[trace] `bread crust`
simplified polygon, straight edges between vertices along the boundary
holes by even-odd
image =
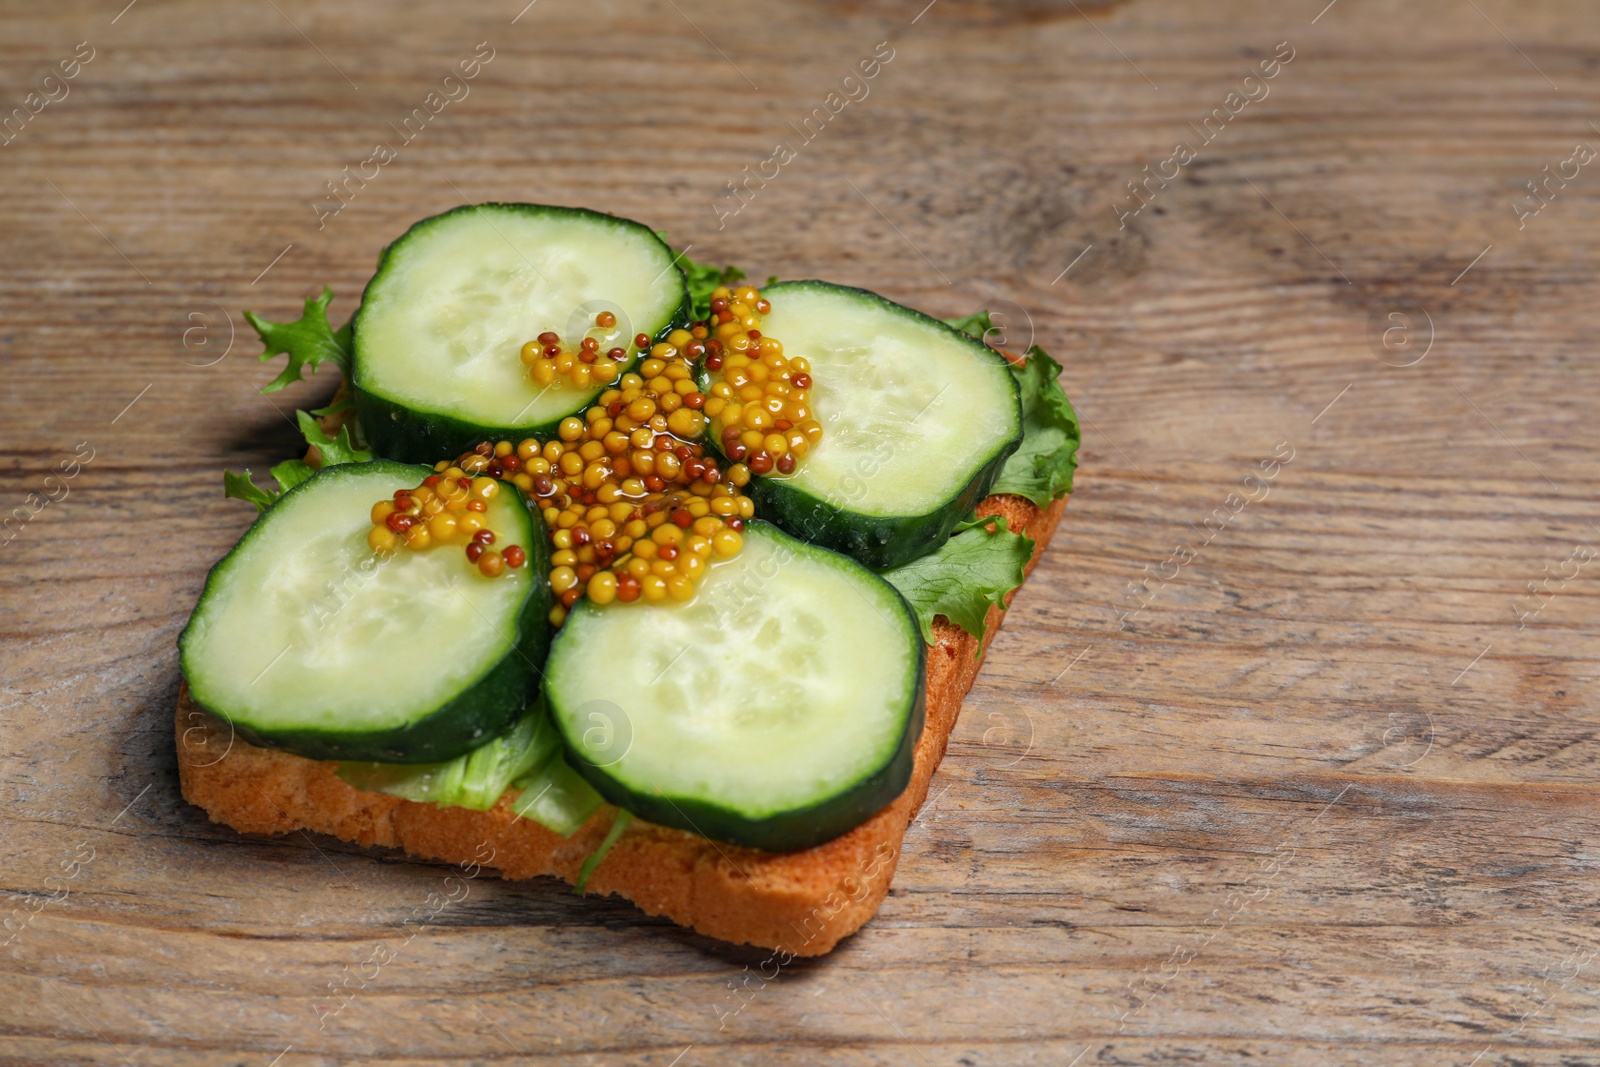
[[[941,617],[934,621],[935,642],[928,652],[927,722],[917,745],[911,782],[896,800],[851,832],[814,848],[788,853],[769,853],[711,841],[698,835],[634,820],[587,882],[587,893],[621,895],[643,910],[723,941],[759,945],[790,956],[821,956],[872,918],[888,892],[906,830],[923,802],[980,664],[979,654],[998,631],[1004,612],[991,606],[983,643]],[[242,832],[272,834],[311,830],[366,846],[397,848],[420,858],[492,866],[511,880],[547,875],[575,884],[580,867],[609,831],[618,809],[606,804],[569,839],[510,812],[511,790],[488,812],[442,807],[355,789],[335,775],[337,765],[251,745],[234,736],[227,724],[194,704],[185,686],[180,693],[175,721],[183,796],[217,821]],[[978,508],[979,515],[1004,515],[1010,528],[1035,539],[1030,573],[1052,536],[1068,499],[1040,508],[1021,497],[991,495]]]

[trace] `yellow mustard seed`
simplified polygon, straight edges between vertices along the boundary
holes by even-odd
[[[590,577],[586,590],[586,594],[590,600],[599,605],[609,604],[616,598],[618,583],[617,576],[610,570],[600,570]]]

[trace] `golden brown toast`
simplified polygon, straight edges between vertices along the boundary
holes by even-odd
[[[623,896],[645,911],[722,940],[768,947],[793,956],[823,955],[873,917],[887,893],[907,828],[924,800],[980,661],[980,642],[941,617],[934,622],[935,643],[928,652],[927,722],[917,745],[911,783],[895,801],[852,831],[820,846],[791,853],[763,853],[636,820],[629,825],[588,881],[587,892]],[[250,745],[232,735],[229,726],[192,702],[186,687],[180,693],[176,720],[183,796],[218,821],[242,832],[279,833],[308,829],[367,846],[393,847],[422,858],[496,867],[508,879],[550,875],[574,884],[584,860],[600,845],[618,812],[606,804],[568,839],[511,812],[512,789],[489,812],[443,807],[355,789],[336,776],[336,765]],[[1010,495],[988,497],[977,514],[1006,516],[1009,528],[1035,539],[1029,572],[1044,550],[1066,505],[1065,497],[1044,509]],[[1004,612],[991,606],[983,649],[998,630]]]

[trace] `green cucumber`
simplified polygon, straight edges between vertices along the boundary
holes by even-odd
[[[889,584],[850,558],[797,540],[762,521],[745,527],[743,548],[735,557],[711,564],[690,602],[599,606],[580,600],[552,645],[545,690],[554,721],[570,752],[569,762],[605,799],[646,820],[770,852],[804,849],[841,835],[880,811],[906,788],[924,719],[926,650],[907,604]]]
[[[180,664],[195,701],[231,723],[244,740],[313,758],[426,764],[458,757],[508,729],[537,691],[549,640],[548,546],[539,521],[509,486],[490,501],[486,519],[500,549],[517,544],[527,553],[526,565],[487,579],[468,562],[460,545],[376,556],[367,545],[371,505],[419,482],[432,470],[386,461],[331,465],[288,491],[261,514],[230,553],[212,569],[190,621],[179,638]]]
[[[689,307],[685,277],[671,250],[648,226],[583,209],[523,204],[467,205],[417,223],[384,250],[353,321],[353,382],[357,408],[368,441],[380,456],[410,462],[429,462],[458,453],[483,440],[547,436],[562,418],[583,410],[606,386],[544,388],[531,381],[519,356],[522,345],[545,331],[559,332],[565,342],[576,343],[603,310],[613,312],[618,323],[600,336],[601,350],[623,346],[636,361],[635,335],[655,336],[686,321]]]
[[[762,333],[781,340],[786,357],[803,357],[811,363],[812,406],[825,436],[800,462],[794,474],[755,476],[746,490],[760,515],[805,539],[851,555],[876,570],[898,566],[938,548],[984,497],[1023,435],[1018,386],[1003,357],[979,341],[939,321],[870,292],[813,280],[777,283],[761,291],[773,308],[761,324]]]

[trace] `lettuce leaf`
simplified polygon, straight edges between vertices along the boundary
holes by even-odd
[[[1077,415],[1058,380],[1062,367],[1040,347],[1032,346],[1027,351],[1026,365],[1011,367],[1018,380],[1022,399],[1024,436],[1018,450],[1008,458],[990,492],[1019,495],[1042,507],[1071,490],[1081,436]]]
[[[691,303],[691,319],[702,320],[709,317],[711,294],[719,286],[731,286],[746,279],[747,273],[737,266],[729,265],[719,268],[696,261],[681,253],[676,261],[685,272]],[[765,284],[772,285],[778,281],[777,276],[770,276]],[[664,231],[656,231],[664,241],[667,236]]]
[[[321,467],[342,463],[365,462],[373,459],[373,453],[356,447],[351,438],[349,425],[340,426],[335,436],[331,438],[324,432],[319,422],[307,411],[296,411],[298,423],[308,445],[316,447],[321,457]]]
[[[513,783],[521,792],[512,805],[512,811],[517,815],[529,818],[564,837],[571,837],[604,802],[599,794],[558,753],[533,774],[521,778]]]
[[[228,470],[224,471],[224,498],[240,499],[254,504],[260,513],[266,510],[280,495],[311,476],[315,470],[302,460],[295,459],[279,463],[270,469],[270,473],[278,484],[278,489],[260,488],[253,482],[249,468],[241,474]]]
[[[256,505],[258,512],[264,511],[283,493],[311,477],[317,470],[303,459],[289,459],[273,466],[270,473],[278,485],[277,489],[259,487],[252,480],[248,468],[242,475],[227,469],[224,473],[224,494],[226,498],[241,499]],[[320,424],[305,411],[297,411],[298,422],[307,443],[318,448],[324,466],[336,463],[363,462],[373,459],[372,452],[356,448],[351,439],[348,426],[341,426],[336,436],[331,438],[323,432]]]
[[[542,700],[529,707],[509,732],[462,756],[439,763],[416,765],[356,762],[340,762],[336,772],[340,778],[360,790],[384,793],[417,802],[482,811],[492,808],[509,787],[520,791],[511,806],[516,815],[529,818],[566,838],[574,834],[603,803],[601,796],[565,762],[556,730]]]
[[[959,331],[965,333],[977,340],[987,344],[986,336],[988,332],[994,328],[990,313],[986,308],[961,318],[940,320]]]
[[[345,396],[341,399],[337,399],[325,407],[311,409],[310,414],[319,419],[354,409],[355,405],[353,397]]]
[[[611,827],[599,846],[584,860],[573,889],[574,894],[582,895],[590,878],[633,820],[631,813],[619,809]]]
[[[279,485],[281,492],[286,492],[315,474],[315,469],[302,459],[291,459],[273,466],[270,472]]]
[[[262,489],[253,482],[250,470],[246,469],[242,474],[226,469],[223,475],[225,497],[247,501],[254,504],[261,513],[276,499],[280,491]]]
[[[444,806],[465,806],[457,802],[462,793],[467,756],[439,763],[410,765],[346,761],[338,764],[336,775],[358,790],[383,793],[418,802],[438,803]]]
[[[480,810],[490,809],[514,781],[559,756],[560,738],[541,701],[525,713],[509,733],[467,754],[459,794],[459,806]]]
[[[286,353],[289,361],[278,377],[261,390],[265,393],[276,392],[295,382],[302,380],[307,366],[314,374],[322,362],[331,361],[347,374],[350,368],[351,330],[348,322],[336,332],[330,327],[326,312],[334,294],[326,285],[319,296],[306,298],[301,318],[291,323],[272,323],[249,311],[244,312],[244,316],[264,342],[265,350],[259,358],[264,362]]]
[[[401,764],[340,762],[336,774],[355,788],[448,807],[488,810],[514,782],[558,757],[560,742],[542,703],[531,706],[508,732],[453,760],[430,764]]]
[[[985,632],[988,607],[1006,607],[1005,596],[1024,582],[1024,569],[1033,554],[1034,540],[1009,531],[1004,516],[994,516],[964,521],[941,548],[897,568],[884,572],[882,576],[899,590],[914,610],[925,642],[933,644],[933,618],[939,614],[981,640]]]
[[[691,300],[691,319],[702,320],[709,317],[711,294],[718,286],[734,284],[745,279],[746,275],[742,269],[732,265],[719,268],[697,262],[684,255],[679,261],[687,277],[689,293]]]

